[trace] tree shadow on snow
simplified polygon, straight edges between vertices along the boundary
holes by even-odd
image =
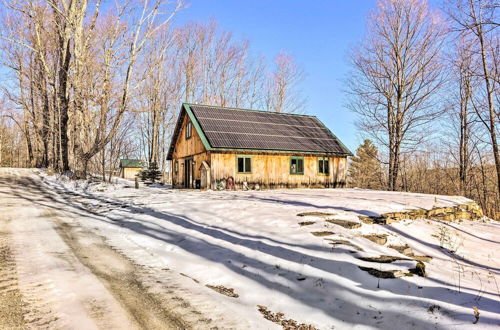
[[[328,251],[326,247],[295,245],[285,247],[265,243],[274,240],[263,236],[252,236],[236,231],[208,225],[183,216],[179,214],[158,211],[145,207],[133,206],[103,215],[93,214],[71,198],[62,194],[56,196],[34,180],[28,180],[22,188],[11,187],[16,196],[48,208],[61,209],[54,201],[65,204],[72,209],[63,209],[77,215],[108,223],[177,247],[187,252],[223,266],[234,273],[247,278],[269,288],[282,293],[313,308],[321,310],[333,318],[352,324],[362,324],[373,327],[384,328],[396,326],[391,321],[398,319],[408,328],[429,328],[440,329],[446,326],[433,323],[432,319],[424,320],[412,316],[411,310],[420,310],[428,308],[435,301],[421,301],[422,293],[432,293],[433,299],[454,305],[459,301],[462,306],[467,302],[473,302],[482,310],[498,313],[494,306],[498,306],[498,301],[483,297],[480,302],[475,302],[476,295],[442,288],[428,287],[418,289],[416,285],[401,279],[382,280],[382,289],[377,289],[377,279],[359,269],[356,263],[347,261],[323,258],[292,249],[297,246],[303,249]],[[319,278],[308,278],[302,282],[297,281],[297,273],[275,267],[282,260],[303,264],[340,277],[336,280],[323,278],[319,287],[311,283]],[[455,321],[472,322],[474,318],[472,314],[457,313],[442,306],[440,313],[448,314]],[[390,306],[401,305],[402,311],[377,310],[369,305],[370,301],[382,300]],[[235,250],[237,246],[248,250],[249,254],[262,253],[264,257],[258,260]],[[497,324],[498,319],[481,317],[480,323]],[[90,195],[91,198],[104,202],[119,202]],[[318,207],[312,204],[299,202],[299,206]],[[317,292],[316,299],[309,299],[312,290]],[[274,258],[272,264],[261,260],[268,260],[270,255]],[[26,192],[31,193],[35,198],[26,197]],[[395,296],[387,297],[386,290]],[[0,180],[0,186],[7,183]],[[141,219],[131,220],[139,215]],[[288,280],[283,284],[282,278]],[[265,202],[273,202],[266,198]],[[341,276],[349,273],[349,277]]]

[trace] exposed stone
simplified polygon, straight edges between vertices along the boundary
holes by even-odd
[[[302,226],[306,226],[311,225],[315,223],[315,221],[306,221],[302,222],[299,222],[299,225]]]
[[[329,231],[319,231],[315,232],[311,232],[311,234],[314,234],[312,235],[320,237],[333,235],[336,233]]]
[[[386,218],[382,216],[375,217],[373,216],[358,216],[358,217],[363,223],[368,224],[386,224],[385,219],[386,221]]]
[[[405,273],[400,270],[390,270],[386,271],[378,270],[373,268],[367,267],[357,266],[362,270],[368,272],[369,274],[378,278],[397,278],[405,276]]]
[[[408,256],[412,255],[412,251],[410,247],[407,245],[402,246],[398,245],[389,245],[388,247],[393,249],[404,255]]]
[[[423,277],[427,276],[426,275],[426,268],[425,264],[421,261],[417,261],[416,267],[408,270],[412,274],[414,274]]]
[[[368,235],[363,235],[363,237],[377,244],[381,245],[385,245],[387,241],[387,235],[385,234],[370,234]]]
[[[348,229],[355,229],[361,227],[362,224],[358,222],[350,221],[346,220],[334,219],[328,219],[324,220],[326,221],[333,224],[341,226]]]
[[[297,214],[297,216],[302,217],[308,216],[321,217],[325,217],[332,216],[336,215],[334,213],[330,213],[320,212],[312,211],[314,212],[305,212]]]
[[[421,209],[412,210],[404,212],[395,212],[385,213],[379,216],[359,216],[359,219],[363,222],[369,224],[389,224],[406,219],[412,220],[421,219],[428,219],[444,221],[453,221],[462,219],[467,220],[477,220],[483,218],[483,213],[481,207],[474,202],[467,202],[469,203],[448,207],[437,207],[429,210]]]
[[[413,259],[399,257],[393,256],[381,255],[383,256],[375,257],[358,257],[358,259],[369,262],[386,263],[391,263],[400,260],[410,261]]]
[[[425,262],[429,262],[433,259],[432,258],[431,256],[418,256],[411,254],[413,255],[407,255],[410,257],[414,259],[415,260]]]
[[[350,241],[338,239],[330,239],[328,238],[324,240],[327,240],[332,246],[341,245],[349,246],[359,251],[363,251],[364,250],[360,247],[350,242]]]
[[[455,209],[451,207],[443,207],[441,208],[434,208],[430,210],[427,212],[427,216],[431,217],[436,216],[440,216],[444,214],[447,214],[454,213]]]

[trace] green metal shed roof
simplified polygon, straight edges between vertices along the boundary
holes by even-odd
[[[143,165],[143,161],[140,159],[120,159],[120,167],[123,168],[141,168],[145,165]]]

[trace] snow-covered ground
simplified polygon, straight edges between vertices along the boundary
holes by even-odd
[[[236,327],[267,329],[280,327],[265,318],[257,306],[265,306],[271,313],[284,313],[283,319],[290,319],[322,329],[370,328],[391,329],[443,329],[498,328],[500,321],[500,224],[489,220],[446,223],[424,219],[401,222],[387,226],[362,224],[360,228],[348,229],[326,221],[331,219],[359,222],[358,216],[375,216],[382,213],[462,204],[470,201],[461,197],[346,189],[247,191],[199,191],[141,187],[137,191],[131,182],[121,181],[116,184],[90,184],[80,181],[71,181],[41,173],[43,186],[65,197],[66,207],[78,210],[78,215],[67,221],[72,225],[98,234],[111,246],[135,263],[153,272],[168,269],[182,275],[178,285],[183,288],[185,298],[203,313],[228,316],[228,320],[241,320]],[[380,279],[359,268],[367,267],[380,271],[400,270],[404,273],[415,267],[416,263],[388,245],[409,246],[415,255],[433,257],[426,263],[426,277],[414,276]],[[390,263],[368,262],[359,258],[392,256],[404,259]],[[362,237],[369,234],[387,235],[387,243],[380,245]],[[206,286],[234,289],[236,297],[225,296]],[[296,215],[308,212],[321,212],[329,215]],[[473,307],[480,312],[477,325]]]

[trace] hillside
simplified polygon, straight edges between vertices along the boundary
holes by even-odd
[[[145,290],[153,294],[176,294],[183,304],[203,315],[206,322],[197,321],[195,328],[223,327],[248,328],[329,329],[333,328],[430,329],[463,329],[496,327],[500,324],[500,260],[496,254],[499,246],[500,224],[487,219],[447,221],[424,219],[402,220],[386,225],[365,223],[384,214],[435,209],[435,216],[446,210],[456,210],[458,205],[471,205],[471,201],[461,197],[346,189],[247,191],[200,191],[142,187],[138,191],[124,181],[117,184],[87,183],[30,172],[31,185],[39,187],[39,194],[53,196],[42,206],[60,214],[54,222],[70,247],[74,245],[96,252],[95,247],[104,244],[137,267]],[[88,252],[82,262],[96,274],[96,263],[109,263],[111,272],[117,267],[106,254]],[[193,315],[173,305],[172,309],[194,320]],[[14,187],[13,191],[21,197],[25,188]],[[17,235],[13,230],[13,239],[22,240]],[[475,317],[474,307],[479,313],[479,320]]]
[[[500,244],[500,224],[486,220],[450,222],[423,219],[403,221],[389,225],[364,224],[359,217],[414,210],[452,207],[472,202],[462,197],[387,192],[352,189],[298,190],[281,190],[250,192],[184,191],[155,188],[131,189],[126,185],[96,185],[87,186],[88,198],[78,202],[106,219],[92,224],[115,246],[136,262],[149,266],[166,266],[192,278],[196,286],[221,286],[232,289],[240,297],[223,299],[234,311],[259,324],[262,317],[255,306],[260,305],[275,313],[284,313],[285,317],[318,327],[362,325],[381,328],[440,327],[469,328],[475,320],[473,306],[479,307],[481,326],[500,324],[500,299],[499,284],[500,259],[494,254]],[[424,262],[426,277],[401,275],[415,269],[417,263],[411,254]],[[381,279],[370,274],[368,268],[381,272],[398,270],[396,279]],[[74,183],[60,184],[51,177],[46,180],[54,188],[74,190]],[[372,262],[382,256],[396,257],[394,262]],[[142,248],[130,252],[130,241]],[[382,277],[392,276],[381,273]]]

